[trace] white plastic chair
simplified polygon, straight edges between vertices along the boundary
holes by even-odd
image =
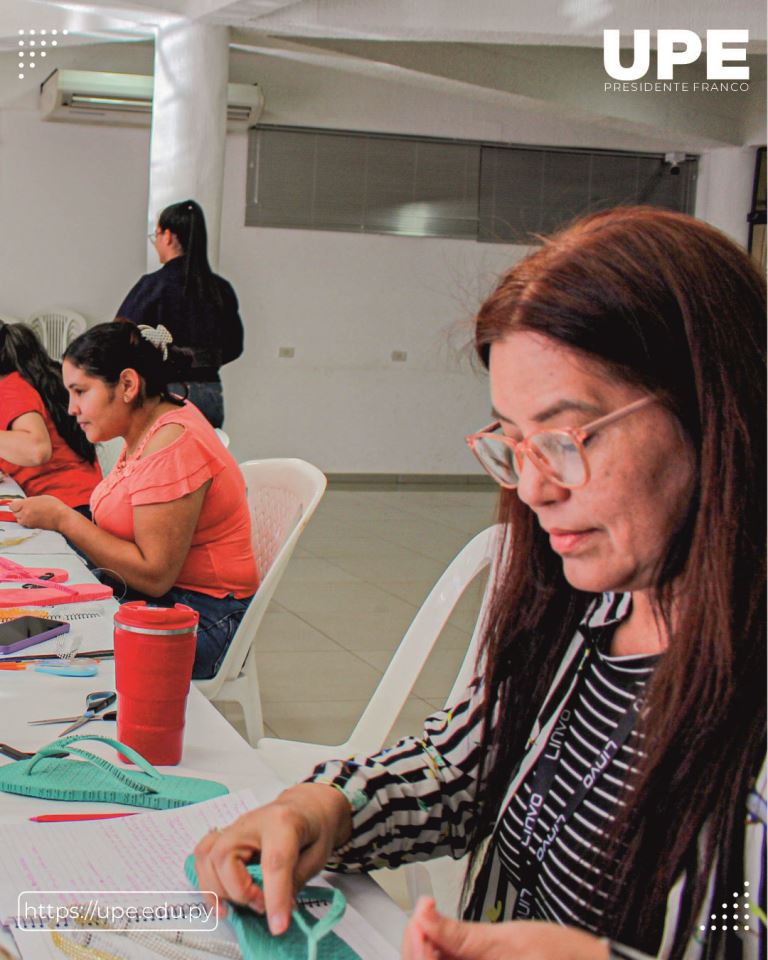
[[[285,782],[294,782],[309,774],[315,764],[327,759],[362,754],[373,754],[383,747],[434,646],[458,601],[475,578],[492,562],[495,552],[499,527],[493,526],[477,534],[457,555],[433,587],[400,643],[375,691],[348,739],[337,746],[269,738],[260,739],[257,746],[263,759]],[[488,585],[472,637],[448,699],[453,701],[468,684],[473,674],[488,592]]]
[[[243,709],[247,738],[252,745],[263,735],[263,720],[254,644],[258,628],[300,536],[324,494],[327,482],[324,474],[316,467],[301,459],[285,459],[250,460],[239,465],[246,481],[248,502],[251,510],[252,544],[261,581],[216,675],[209,679],[193,681],[209,700],[216,702],[238,702]]]
[[[66,348],[76,337],[85,332],[87,325],[85,318],[77,312],[64,308],[53,308],[46,310],[40,311],[30,316],[27,321],[27,325],[36,333],[51,358],[55,360],[60,360]]]
[[[222,444],[225,448],[229,448],[230,444],[230,437],[223,429],[219,428],[215,428],[215,432]]]
[[[125,442],[122,437],[116,437],[106,441],[98,442],[95,444],[97,459],[104,477],[114,468],[119,457]]]

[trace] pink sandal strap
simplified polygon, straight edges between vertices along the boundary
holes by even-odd
[[[78,592],[74,589],[59,582],[51,580],[45,580],[32,576],[0,571],[0,582],[20,582],[27,584],[36,585],[58,589],[67,594],[72,594]]]
[[[29,575],[29,571],[26,567],[9,559],[0,557],[0,573],[5,572]]]

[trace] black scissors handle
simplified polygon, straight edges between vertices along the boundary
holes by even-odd
[[[108,692],[101,698],[92,702],[90,709],[94,714],[100,713],[102,711],[107,707],[112,705],[116,701],[117,697],[116,692]]]
[[[31,752],[25,752],[12,747],[4,743],[0,743],[0,753],[14,760],[28,759],[36,755]],[[59,758],[68,756],[69,754],[65,752],[58,752],[48,755],[52,757]]]

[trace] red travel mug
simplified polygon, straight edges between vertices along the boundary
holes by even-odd
[[[147,606],[146,601],[132,601],[122,605],[115,616],[114,648],[117,701],[117,739],[136,750],[154,765],[175,765],[181,761],[187,696],[190,686],[196,646],[196,637],[199,613],[182,603],[169,608]]]

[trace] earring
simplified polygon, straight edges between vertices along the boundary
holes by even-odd
[[[129,397],[125,396],[124,395],[124,399],[123,397],[125,403],[129,403],[130,401]]]

